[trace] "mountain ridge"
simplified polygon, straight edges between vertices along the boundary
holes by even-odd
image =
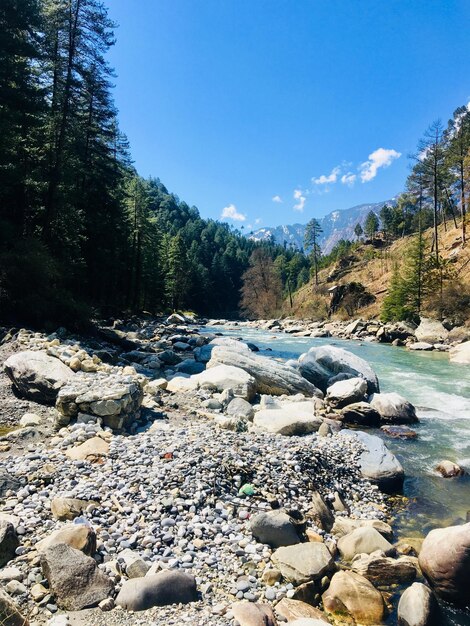
[[[343,239],[356,239],[354,228],[358,222],[362,227],[368,214],[371,210],[378,216],[383,205],[396,205],[396,197],[376,203],[366,203],[343,209],[333,211],[318,220],[323,230],[319,240],[319,244],[324,254],[328,254],[337,242]],[[275,244],[288,245],[302,250],[306,224],[296,223],[294,224],[259,228],[251,233],[248,238],[255,241],[262,241],[274,237]]]

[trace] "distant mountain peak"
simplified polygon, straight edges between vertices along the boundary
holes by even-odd
[[[324,254],[328,254],[337,242],[343,239],[356,240],[354,229],[357,223],[363,226],[368,213],[372,211],[378,215],[383,206],[396,204],[396,197],[382,202],[361,204],[347,209],[333,211],[318,220],[323,230],[319,240],[319,244]],[[255,230],[249,235],[249,239],[257,241],[268,240],[272,237],[276,243],[302,249],[306,225],[297,223],[290,225],[283,225],[275,227],[265,227]]]

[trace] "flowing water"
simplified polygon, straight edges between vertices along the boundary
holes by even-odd
[[[296,358],[311,347],[327,344],[343,347],[368,361],[378,375],[382,391],[394,391],[400,393],[416,406],[420,423],[412,428],[418,432],[418,439],[401,441],[389,438],[377,429],[374,434],[382,435],[388,446],[399,458],[405,470],[404,494],[409,499],[406,508],[397,514],[394,525],[397,535],[403,537],[418,537],[426,535],[433,528],[447,526],[465,521],[470,510],[470,475],[445,480],[433,470],[441,460],[448,459],[457,463],[470,472],[470,366],[451,364],[446,353],[432,352],[413,352],[385,344],[335,339],[310,339],[241,327],[215,327],[210,330],[235,337],[241,337],[256,344],[264,354],[285,359]],[[470,616],[450,609],[446,613],[447,625],[470,626]]]

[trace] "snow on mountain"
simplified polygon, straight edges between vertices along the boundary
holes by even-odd
[[[319,243],[324,254],[328,254],[336,243],[342,239],[355,240],[354,229],[357,223],[363,226],[368,213],[372,211],[379,215],[381,209],[385,204],[392,205],[396,204],[396,198],[378,203],[364,204],[358,205],[347,209],[334,211],[318,220],[323,230]],[[284,245],[295,247],[299,249],[303,248],[303,243],[305,231],[305,225],[299,223],[291,225],[285,225],[274,227],[264,227],[252,232],[248,237],[253,240],[258,241],[269,240],[272,236],[275,242]]]

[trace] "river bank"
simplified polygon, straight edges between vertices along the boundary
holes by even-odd
[[[179,623],[181,619],[197,624],[248,624],[235,603],[240,600],[272,606],[279,620],[286,617],[288,599],[308,602],[297,606],[307,616],[312,605],[329,610],[328,590],[337,568],[367,573],[371,561],[356,567],[339,547],[341,536],[356,532],[358,525],[375,526],[367,551],[377,547],[394,556],[382,564],[381,597],[367,586],[364,597],[383,623],[394,623],[398,597],[396,583],[404,584],[420,576],[415,547],[395,535],[385,521],[390,520],[392,500],[364,475],[364,446],[354,434],[347,438],[340,432],[342,409],[331,395],[326,405],[305,378],[303,382],[273,358],[268,372],[246,370],[266,363],[254,344],[240,351],[241,342],[215,337],[214,328],[188,325],[186,320],[174,318],[167,321],[136,321],[100,330],[96,337],[76,338],[62,331],[52,336],[23,332],[7,338],[0,350],[1,361],[25,349],[44,353],[73,371],[59,392],[58,410],[13,396],[3,374],[3,396],[12,395],[2,412],[2,424],[17,421],[21,411],[36,412],[36,424],[30,415],[22,428],[3,437],[0,462],[4,477],[11,477],[2,497],[2,513],[15,517],[19,553],[7,566],[17,570],[7,589],[32,623],[44,623],[68,612],[70,623]],[[63,527],[73,534],[72,546],[92,555],[100,573],[106,576],[104,598],[119,598],[122,589],[146,580],[158,585],[150,576],[189,572],[195,579],[184,578],[185,596],[196,602],[174,612],[164,608],[152,609],[141,622],[121,608],[101,616],[100,609],[76,612],[78,598],[90,590],[72,590],[57,584],[44,561],[53,560],[54,554],[42,555],[38,543],[60,529],[64,540]],[[309,546],[323,567],[293,579],[276,553],[280,545]],[[244,376],[235,377],[230,365],[205,365],[234,348],[245,360]],[[252,525],[257,516],[264,515],[263,532],[282,521],[282,539],[264,535]],[[133,588],[132,600],[120,600],[126,607],[135,606],[142,593]],[[130,405],[133,393],[139,395],[140,406],[130,413]],[[287,373],[291,394],[278,388]],[[101,608],[111,608],[115,601],[107,600]],[[15,401],[23,403],[13,415]],[[80,522],[68,530],[74,517]]]

